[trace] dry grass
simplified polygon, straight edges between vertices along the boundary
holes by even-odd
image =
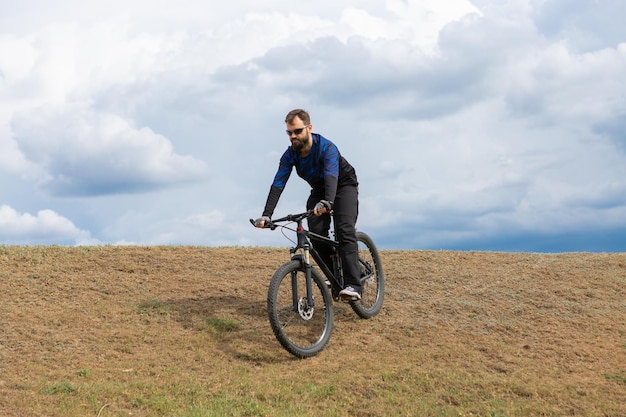
[[[370,320],[359,320],[347,305],[336,304],[335,328],[329,346],[315,358],[298,361],[282,349],[273,337],[265,313],[265,296],[270,275],[288,258],[286,249],[179,247],[0,247],[0,416],[321,416],[626,416],[626,254],[515,254],[478,252],[382,251],[387,281],[385,306],[378,316]]]

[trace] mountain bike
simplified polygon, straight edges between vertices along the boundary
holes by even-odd
[[[313,214],[313,209],[302,213],[289,215],[271,221],[264,226],[274,231],[279,226],[289,240],[284,230],[296,232],[295,246],[290,248],[291,260],[278,268],[271,278],[267,298],[267,308],[270,324],[275,336],[283,348],[295,356],[301,358],[312,357],[322,351],[330,339],[334,317],[333,300],[348,302],[354,312],[361,318],[368,319],[378,314],[382,307],[384,295],[384,277],[382,263],[377,249],[372,239],[365,233],[357,231],[359,262],[361,269],[362,296],[361,300],[341,298],[339,293],[344,287],[343,270],[336,240],[308,231],[303,225],[303,221]],[[312,245],[312,241],[327,243],[331,249],[331,262],[326,263]],[[311,258],[315,261],[316,266],[311,262]],[[295,229],[289,225],[295,223]]]

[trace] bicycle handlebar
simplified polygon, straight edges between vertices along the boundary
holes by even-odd
[[[300,221],[312,215],[313,213],[313,208],[305,212],[296,214],[290,214],[278,219],[271,220],[264,225],[264,228],[268,228],[274,231],[278,227],[278,223],[290,221],[288,222],[295,222]],[[252,225],[256,227],[255,220],[251,218],[249,220]]]

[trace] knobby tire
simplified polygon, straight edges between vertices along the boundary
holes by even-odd
[[[305,272],[302,263],[297,260],[292,260],[279,268],[274,274],[270,282],[267,301],[268,314],[271,327],[275,336],[284,349],[295,356],[301,358],[311,357],[323,350],[330,338],[332,330],[334,314],[331,295],[323,278],[316,269],[311,269],[314,307],[310,310],[306,308],[306,297]],[[297,295],[296,305],[301,307],[297,312],[293,305],[292,275],[295,276]]]
[[[357,238],[359,249],[359,261],[362,267],[367,273],[366,278],[362,285],[362,299],[357,301],[350,301],[351,308],[360,317],[366,319],[373,317],[379,313],[383,305],[385,281],[382,264],[379,253],[372,239],[366,233],[358,231]]]

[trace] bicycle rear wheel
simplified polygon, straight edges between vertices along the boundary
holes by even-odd
[[[334,314],[331,295],[323,279],[317,270],[312,269],[312,291],[314,306],[308,305],[307,298],[305,273],[301,261],[293,260],[279,268],[274,274],[270,283],[267,302],[269,320],[276,338],[287,351],[300,358],[304,358],[313,356],[320,352],[328,342],[331,334]]]
[[[359,261],[362,271],[362,299],[357,301],[350,301],[350,304],[355,313],[362,318],[368,319],[378,314],[383,305],[384,293],[384,276],[382,264],[379,253],[373,241],[368,235],[363,232],[357,232],[357,236],[359,251]]]

